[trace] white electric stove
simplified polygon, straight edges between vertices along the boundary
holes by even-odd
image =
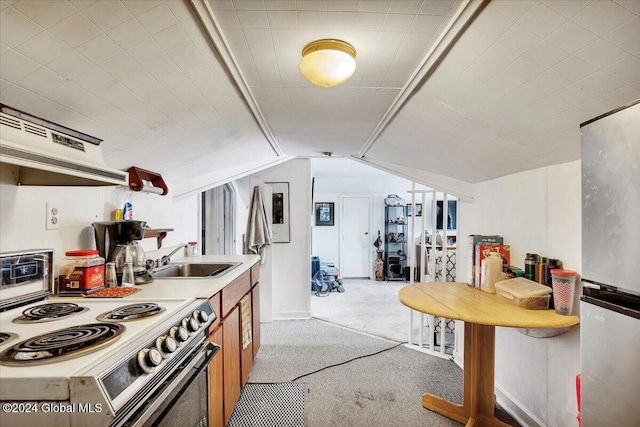
[[[17,306],[0,313],[0,423],[3,427],[28,425],[85,426],[153,425],[159,409],[171,404],[166,397],[189,370],[206,364],[219,348],[205,344],[205,332],[216,316],[207,300],[185,299],[167,299],[156,301],[127,297],[111,299],[87,298],[50,298]],[[9,283],[3,261],[3,288],[13,295],[22,282]],[[41,255],[26,259],[23,254],[19,265],[41,262]],[[45,279],[46,274],[37,274],[37,280],[28,280],[30,289],[35,281]]]

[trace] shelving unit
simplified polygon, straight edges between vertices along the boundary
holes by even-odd
[[[385,276],[387,281],[398,280],[405,280],[404,270],[407,265],[407,241],[408,237],[407,228],[407,223],[405,215],[405,205],[398,206],[385,206]]]

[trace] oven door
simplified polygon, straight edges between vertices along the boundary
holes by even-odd
[[[121,425],[129,427],[136,427],[159,426],[163,427],[208,426],[208,364],[221,348],[217,345],[208,342],[200,344],[199,348],[173,371],[157,390],[150,395],[143,406]]]

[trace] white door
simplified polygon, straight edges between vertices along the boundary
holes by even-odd
[[[371,254],[372,242],[370,232],[370,219],[371,198],[368,196],[346,196],[341,199],[342,212],[341,219],[340,263],[341,275],[344,278],[370,278],[372,270]]]

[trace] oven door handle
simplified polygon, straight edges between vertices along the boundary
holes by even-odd
[[[209,363],[221,348],[220,346],[210,342],[201,343],[201,348],[196,352],[180,370],[176,377],[171,377],[165,380],[161,391],[155,393],[157,397],[151,402],[147,403],[146,408],[141,411],[138,416],[124,423],[123,426],[128,427],[135,427],[142,426],[162,403],[165,398],[173,390],[168,386],[172,383],[178,382],[188,375],[191,368],[196,370],[165,407],[158,419],[162,419],[173,406],[200,373]],[[196,366],[196,362],[199,358],[197,356],[205,352],[208,352],[200,366]]]

